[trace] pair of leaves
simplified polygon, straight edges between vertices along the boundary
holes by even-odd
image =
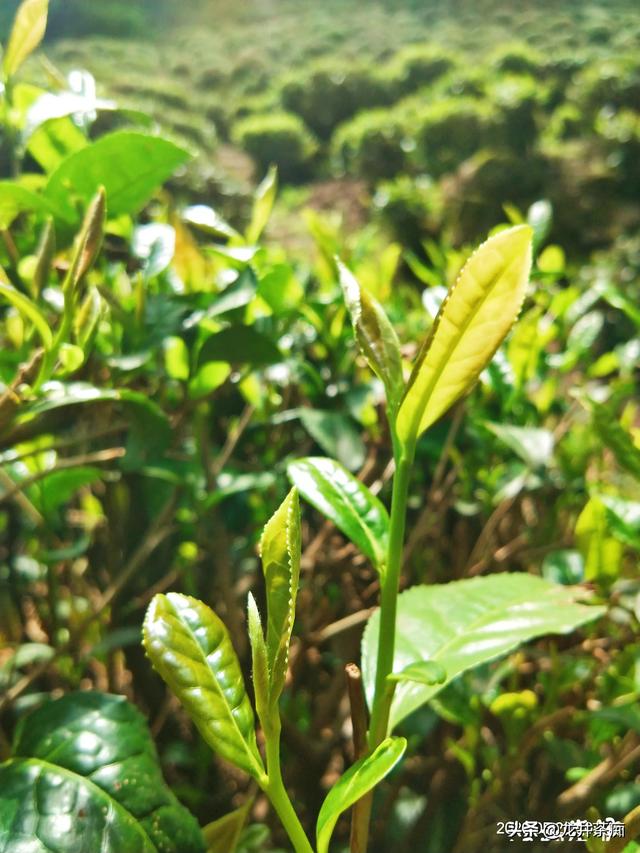
[[[278,701],[284,687],[288,665],[289,646],[295,618],[295,607],[299,583],[301,548],[300,515],[298,493],[294,487],[265,527],[260,544],[260,549],[267,596],[267,630],[265,638],[258,610],[253,595],[249,596],[248,617],[249,635],[252,649],[254,686],[258,713],[265,730],[269,731]]]
[[[35,853],[72,853],[79,850],[101,851],[107,853],[205,853],[204,839],[195,819],[179,803],[162,778],[156,752],[145,721],[138,711],[122,697],[86,692],[70,694],[61,699],[48,702],[23,720],[18,730],[11,759],[0,766],[0,849],[7,853],[29,850]]]
[[[482,578],[476,578],[431,586],[415,586],[398,597],[397,635],[392,679],[398,681],[391,709],[390,731],[412,712],[427,702],[463,672],[508,653],[524,642],[551,633],[569,633],[581,625],[600,617],[605,611],[604,607],[586,605],[578,602],[585,590],[552,583],[531,575],[505,573]],[[375,671],[379,629],[379,610],[370,619],[364,634],[362,649],[363,678],[368,699],[372,701],[375,688]],[[424,663],[437,664],[446,676],[438,678],[438,670],[415,669],[415,664]]]
[[[262,785],[267,784],[264,768],[256,743],[254,713],[247,694],[240,666],[227,629],[217,615],[203,603],[183,594],[156,595],[148,610],[144,624],[144,645],[153,665],[185,707],[207,743],[214,751],[252,776]],[[297,491],[293,489],[265,528],[260,544],[267,592],[268,616],[266,640],[254,599],[249,598],[249,632],[253,655],[254,680],[258,713],[265,728],[269,727],[275,706],[284,686],[288,663],[288,651],[294,621],[300,566],[300,520]]]
[[[383,310],[344,267],[340,267],[341,281],[358,343],[373,370],[381,377],[386,389],[390,414],[399,440],[406,446],[411,446],[419,435],[436,421],[462,396],[470,390],[512,326],[522,306],[532,262],[532,229],[525,225],[519,225],[492,236],[472,254],[440,308],[431,330],[420,351],[407,384],[404,389],[398,340]]]

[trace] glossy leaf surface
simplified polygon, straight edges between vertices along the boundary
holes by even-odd
[[[76,213],[72,201],[74,196],[87,202],[94,196],[100,186],[104,186],[109,203],[109,215],[136,213],[149,199],[155,190],[180,166],[185,164],[190,157],[189,153],[167,140],[131,131],[119,131],[106,136],[66,158],[52,174],[45,189],[45,199],[65,210],[72,219]]]
[[[301,495],[320,512],[334,523],[372,562],[380,571],[383,567],[387,546],[389,519],[386,508],[367,488],[339,463],[331,459],[322,457],[309,457],[292,462],[288,467],[289,477],[299,490]]]
[[[192,815],[179,803],[162,778],[155,749],[145,721],[137,709],[121,697],[85,692],[72,694],[44,705],[27,717],[18,731],[11,760],[0,766],[0,849],[5,853],[76,853],[81,850],[110,853],[205,853],[202,833]]]
[[[48,0],[25,0],[18,9],[10,36],[4,54],[2,64],[5,80],[14,75],[29,56],[39,45],[43,38],[46,30],[48,11]]]
[[[204,739],[215,752],[256,778],[260,777],[264,771],[256,743],[253,711],[247,695],[241,670],[226,627],[213,611],[201,602],[191,597],[175,593],[155,596],[148,609],[144,624],[144,645],[154,667],[185,707]]]
[[[316,828],[317,840],[317,853],[328,853],[331,837],[339,816],[380,783],[399,761],[406,750],[407,742],[404,738],[386,738],[372,754],[356,762],[332,787],[324,801],[319,814]]]
[[[348,268],[340,262],[338,268],[346,305],[350,313],[356,341],[373,371],[377,374],[384,384],[390,409],[395,412],[401,398],[404,385],[399,341],[394,329],[381,306],[374,297],[363,288]]]
[[[260,615],[253,595],[249,593],[248,600],[247,625],[252,653],[252,673],[256,711],[263,727],[268,718],[269,702],[269,667],[267,651]]]
[[[271,704],[277,700],[284,686],[288,663],[289,645],[295,617],[295,606],[299,584],[301,543],[299,502],[297,490],[293,488],[279,508],[266,525],[260,543],[260,550],[266,586],[268,615],[266,643],[269,674],[269,696]]]
[[[480,246],[468,260],[440,309],[432,328],[416,360],[398,415],[396,426],[401,441],[411,441],[437,420],[462,396],[470,390],[512,326],[522,306],[531,266],[531,227],[521,225],[498,233]]]
[[[577,603],[586,592],[579,588],[554,584],[529,574],[504,573],[482,578],[476,578],[439,585],[414,587],[399,595],[395,654],[393,671],[398,673],[418,661],[434,661],[446,671],[446,680],[433,686],[409,682],[397,684],[391,711],[391,729],[463,672],[508,653],[524,642],[548,634],[565,634],[602,615],[606,608]],[[363,639],[363,675],[368,701],[372,699],[375,681],[375,666],[379,625],[379,610],[369,620]]]

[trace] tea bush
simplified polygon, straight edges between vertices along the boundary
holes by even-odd
[[[361,113],[351,120],[338,127],[332,138],[332,153],[339,168],[343,169],[349,174],[358,176],[370,182],[391,178],[406,169],[408,164],[407,149],[411,144],[404,124],[392,110],[369,110]]]
[[[302,120],[292,113],[279,112],[250,116],[236,123],[233,128],[234,139],[256,162],[260,170],[264,171],[271,164],[277,165],[284,181],[300,181],[309,176],[309,163],[317,149],[312,136]]]
[[[321,139],[328,139],[337,126],[360,110],[383,105],[393,98],[376,69],[370,66],[321,61],[312,65],[301,73],[292,74],[281,83],[280,94],[282,104],[286,109],[300,116],[311,130]]]

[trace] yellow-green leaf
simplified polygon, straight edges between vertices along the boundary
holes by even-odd
[[[53,339],[52,333],[44,316],[34,302],[11,285],[0,279],[0,297],[4,297],[9,302],[28,320],[32,323],[39,335],[45,348],[49,349],[52,345]]]
[[[495,234],[479,247],[466,263],[439,311],[432,329],[420,351],[399,410],[396,425],[398,437],[405,443],[412,441],[446,412],[456,400],[469,391],[514,323],[523,303],[532,261],[532,231],[529,226],[520,225]]]
[[[381,306],[374,297],[365,290],[346,266],[338,261],[338,268],[346,305],[349,310],[356,340],[371,368],[381,379],[385,387],[388,402],[391,411],[395,412],[402,396],[403,384],[402,366],[399,342],[395,331]]]
[[[17,12],[10,37],[3,57],[3,70],[5,79],[12,77],[32,52],[38,47],[44,36],[46,28],[48,11],[48,0],[24,0]]]
[[[249,592],[248,601],[248,609],[247,624],[252,654],[252,671],[256,711],[263,727],[268,723],[269,687],[269,668],[267,650],[260,615],[253,595]]]
[[[328,853],[330,840],[339,816],[382,781],[402,757],[406,749],[407,741],[402,737],[389,737],[381,743],[373,753],[359,760],[340,778],[330,790],[320,810],[316,828],[318,853]]]
[[[597,497],[591,497],[578,518],[575,530],[576,542],[585,562],[585,579],[589,581],[614,581],[619,574],[623,553],[623,545],[610,532],[607,509],[603,502]]]
[[[278,184],[277,177],[277,169],[272,165],[267,174],[257,189],[255,194],[251,220],[246,233],[246,240],[247,244],[252,245],[256,243],[261,235],[267,223],[272,210],[276,197]]]
[[[266,642],[270,681],[270,703],[276,702],[284,686],[288,663],[289,645],[295,617],[295,606],[298,588],[300,568],[300,515],[298,493],[294,487],[265,527],[261,540],[260,549],[267,592],[268,613]]]

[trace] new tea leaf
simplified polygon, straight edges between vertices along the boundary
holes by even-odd
[[[299,582],[301,545],[300,540],[300,515],[298,493],[294,487],[279,508],[266,525],[260,543],[260,550],[267,593],[268,617],[266,645],[269,671],[269,697],[271,703],[276,702],[283,689],[288,665],[289,645],[295,617],[295,606]]]
[[[329,458],[309,457],[292,462],[288,467],[288,473],[291,480],[305,499],[330,520],[369,558],[379,571],[383,573],[387,545],[389,522],[387,510],[368,488],[339,463]]]
[[[470,390],[515,321],[523,302],[531,265],[531,227],[521,225],[500,232],[483,243],[468,260],[440,309],[432,328],[417,358],[397,417],[396,430],[401,441],[410,442],[442,416],[454,402]]]
[[[272,210],[276,197],[278,184],[277,175],[277,169],[272,166],[263,180],[257,188],[254,199],[251,221],[246,233],[246,242],[251,245],[257,242],[261,235],[267,223]]]
[[[316,828],[318,853],[328,853],[331,837],[339,816],[354,804],[383,780],[398,762],[406,750],[407,742],[405,738],[386,738],[374,752],[355,763],[334,785],[324,801],[319,814]]]
[[[546,634],[571,632],[581,625],[602,616],[606,608],[578,603],[585,591],[579,588],[554,584],[532,575],[505,573],[482,578],[474,578],[441,585],[412,587],[398,597],[397,631],[393,672],[400,673],[411,665],[423,661],[431,661],[441,666],[446,674],[445,680],[431,686],[409,682],[397,683],[391,711],[390,730],[409,714],[428,701],[461,673],[508,653],[524,642]],[[379,610],[369,620],[363,639],[363,676],[368,700],[372,699],[375,683],[375,667],[379,625]]]
[[[0,766],[0,849],[5,853],[18,853],[27,849],[39,852],[74,853],[81,850],[109,853],[205,853],[202,833],[192,815],[179,803],[162,778],[157,755],[145,721],[137,709],[121,697],[89,692],[73,693],[54,701],[49,701],[28,716],[19,727],[11,759]]]
[[[18,9],[8,43],[6,47],[3,59],[3,70],[5,79],[12,77],[28,57],[40,44],[44,36],[46,29],[48,10],[48,0],[25,0]]]
[[[264,771],[256,743],[253,711],[247,695],[241,670],[226,627],[212,610],[194,598],[176,593],[155,596],[148,609],[144,624],[144,645],[154,667],[186,708],[204,739],[213,750],[257,779],[263,777]]]
[[[374,297],[365,290],[346,266],[338,261],[338,268],[346,305],[350,313],[356,339],[359,346],[373,371],[377,374],[384,384],[390,411],[396,412],[404,386],[399,342],[395,331],[381,306]]]

